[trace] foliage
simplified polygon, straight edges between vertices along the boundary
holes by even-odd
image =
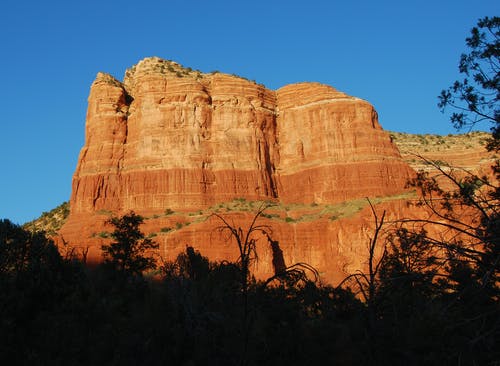
[[[7,220],[0,220],[0,273],[8,276],[8,274],[17,276],[23,273],[35,272],[46,266],[56,266],[60,260],[59,254],[52,241],[46,238],[43,232],[29,232]]]
[[[403,219],[393,223],[386,241],[378,244],[383,254],[370,263],[370,268],[374,265],[379,269],[374,282],[356,282],[364,293],[372,286],[373,296],[367,302],[366,334],[371,339],[369,351],[373,364],[497,364],[500,354],[496,346],[500,341],[500,232],[499,208],[500,190],[498,185],[499,165],[493,167],[494,179],[475,175],[439,162],[419,157],[428,168],[419,172],[409,183],[420,195],[416,204],[425,215]],[[486,121],[491,122],[493,133],[488,145],[488,150],[498,150],[500,134],[499,85],[499,37],[500,17],[481,19],[466,40],[470,52],[461,56],[460,71],[466,77],[441,93],[439,108],[452,107],[459,111],[451,115],[451,122],[458,128]],[[444,190],[437,181],[446,181],[451,188]],[[428,340],[440,338],[440,349]]]
[[[421,198],[417,205],[427,208],[429,215],[426,219],[408,219],[403,221],[410,223],[415,223],[426,226],[432,226],[445,234],[440,237],[425,236],[426,240],[431,241],[434,247],[440,248],[442,256],[449,261],[459,261],[474,269],[477,281],[484,287],[495,289],[499,297],[498,286],[500,279],[500,219],[499,215],[500,203],[498,193],[499,187],[484,177],[480,177],[469,173],[460,179],[452,168],[444,167],[429,161],[429,163],[439,174],[431,178],[428,173],[420,172],[410,183],[419,190]],[[437,178],[441,175],[455,188],[445,192],[437,183]]]
[[[379,364],[497,364],[500,355],[496,346],[500,341],[500,224],[499,217],[500,191],[498,180],[500,171],[498,163],[493,168],[496,177],[492,179],[456,169],[439,161],[433,161],[420,157],[428,169],[419,172],[409,183],[420,195],[416,204],[425,215],[399,220],[390,227],[386,242],[376,243],[382,253],[377,259],[369,255],[370,272],[351,275],[355,279],[372,279],[372,267],[378,268],[374,281],[358,281],[354,284],[364,293],[371,293],[367,300],[367,316],[365,326],[370,343],[368,349],[371,363]],[[456,128],[473,125],[481,121],[490,121],[493,133],[488,145],[489,150],[498,150],[500,133],[499,89],[498,84],[500,18],[482,18],[466,40],[471,52],[461,56],[460,71],[467,77],[461,82],[457,82],[440,96],[440,108],[450,106],[459,110],[450,117]],[[451,189],[444,190],[437,182],[445,180]],[[439,348],[428,340],[437,338],[441,339]]]
[[[62,226],[65,223],[70,211],[69,202],[65,202],[48,212],[43,212],[41,216],[37,219],[26,223],[23,227],[31,231],[42,231],[48,233],[46,234],[55,235]]]
[[[470,37],[466,38],[466,42],[469,52],[461,55],[459,66],[459,72],[464,75],[463,81],[457,81],[450,87],[440,93],[438,106],[443,110],[448,106],[458,110],[449,117],[455,127],[460,128],[467,126],[472,126],[480,122],[486,121],[492,124],[493,139],[490,144],[490,150],[498,150],[499,145],[495,144],[500,136],[500,110],[499,106],[500,94],[500,17],[486,17],[479,20],[476,27],[472,28]]]
[[[21,348],[31,349],[29,345],[25,345],[27,334],[34,330],[37,319],[53,311],[61,301],[83,285],[83,273],[74,262],[63,260],[53,242],[45,236],[43,232],[30,232],[7,220],[0,220],[0,294],[0,363],[5,364],[10,363],[14,360],[19,360]],[[27,362],[33,354],[25,356]]]
[[[114,230],[110,235],[114,241],[110,244],[102,245],[104,263],[110,265],[120,273],[129,276],[142,276],[143,271],[155,269],[156,267],[155,259],[151,257],[152,251],[158,249],[158,244],[148,238],[140,231],[139,226],[143,223],[144,219],[133,211],[121,217],[114,217],[109,220],[109,224],[113,226]]]
[[[500,355],[495,346],[500,340],[500,299],[498,227],[498,201],[492,196],[498,189],[485,179],[470,175],[458,179],[452,168],[428,162],[457,188],[446,192],[440,188],[435,177],[430,177],[428,173],[420,172],[411,183],[420,192],[421,198],[417,203],[427,213],[422,217],[408,218],[384,224],[384,215],[379,219],[375,210],[375,234],[370,240],[367,255],[368,272],[355,273],[347,277],[342,284],[349,285],[366,300],[366,316],[364,323],[368,345],[369,360],[373,364],[494,364]],[[442,339],[438,348],[431,340],[437,337]],[[386,240],[376,234],[385,232]]]
[[[290,272],[282,281],[259,281],[249,278],[242,292],[242,262],[211,262],[192,247],[188,247],[172,262],[164,262],[161,269],[162,280],[116,282],[123,272],[119,265],[84,268],[82,264],[61,258],[43,234],[31,234],[5,220],[0,226],[0,253],[11,252],[9,256],[2,256],[3,269],[0,275],[2,317],[0,321],[0,362],[77,365],[200,364],[208,360],[215,365],[335,364],[342,365],[408,364],[453,365],[462,359],[462,364],[488,364],[499,356],[495,349],[497,334],[478,332],[481,321],[485,331],[492,330],[499,320],[492,300],[480,285],[472,287],[473,267],[460,265],[460,261],[450,262],[450,276],[443,283],[434,269],[438,262],[427,261],[432,253],[424,231],[416,234],[402,229],[396,232],[377,271],[373,297],[369,306],[357,299],[351,289],[335,288],[304,280],[295,281],[297,267],[283,267]],[[145,239],[137,231],[142,219],[131,213],[115,220],[115,242],[120,238],[116,230],[128,238],[132,232],[138,241]],[[29,250],[17,250],[23,248],[43,248],[23,257]],[[279,245],[268,236],[269,244]],[[488,314],[479,319],[475,318],[484,312]],[[381,215],[376,224],[384,223]],[[259,227],[255,220],[251,228]]]

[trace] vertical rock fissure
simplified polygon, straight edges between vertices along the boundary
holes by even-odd
[[[118,189],[118,196],[116,199],[120,200],[118,207],[122,208],[123,202],[122,198],[124,194],[123,190],[125,185],[124,185],[122,172],[124,167],[125,151],[127,147],[128,135],[129,130],[128,123],[128,119],[130,111],[131,106],[134,99],[131,95],[127,93],[126,89],[124,89],[126,106],[127,106],[123,121],[121,122],[124,124],[122,145],[120,151],[117,161],[117,173]]]
[[[275,168],[270,155],[269,143],[265,140],[264,147],[264,161],[265,171],[267,175],[267,180],[269,183],[270,191],[271,189],[270,194],[272,198],[278,198],[278,194],[275,179]]]

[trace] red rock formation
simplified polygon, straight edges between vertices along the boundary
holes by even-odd
[[[389,137],[379,124],[377,113],[369,103],[358,98],[351,97],[328,86],[314,83],[302,83],[283,87],[277,91],[278,109],[277,123],[280,146],[280,161],[279,168],[280,184],[280,197],[283,201],[328,203],[342,201],[361,197],[394,194],[401,191],[409,175],[408,167],[402,160],[398,151],[391,142]]]
[[[443,136],[435,135],[414,135],[395,132],[391,133],[394,141],[400,150],[403,159],[416,171],[425,171],[431,176],[435,177],[441,188],[447,191],[458,189],[452,182],[436,169],[428,162],[437,162],[445,171],[450,172],[459,179],[463,179],[466,175],[473,174],[481,177],[486,175],[492,182],[496,181],[492,168],[495,164],[496,159],[496,155],[492,152],[487,151],[486,146],[487,140],[491,137],[490,133],[476,131],[464,134]]]
[[[315,83],[302,83],[283,87],[276,92],[241,78],[224,74],[203,74],[157,58],[147,58],[128,70],[122,83],[108,75],[99,73],[91,88],[86,126],[86,140],[74,175],[70,217],[60,233],[70,248],[90,247],[89,257],[99,258],[100,237],[108,212],[119,214],[132,210],[143,215],[153,215],[146,225],[148,232],[163,233],[157,237],[163,256],[173,258],[188,244],[195,245],[212,259],[235,258],[235,248],[222,245],[223,238],[213,239],[215,223],[211,220],[193,221],[189,214],[240,197],[248,201],[271,200],[279,203],[316,204],[326,205],[368,196],[387,196],[402,192],[406,181],[412,173],[388,135],[379,125],[376,112],[369,103],[337,91],[331,87]],[[317,222],[303,222],[292,224],[284,220],[272,223],[288,264],[299,261],[316,265],[329,281],[350,261],[355,261],[361,240],[351,239],[351,244],[342,243],[343,227],[351,225],[344,220],[331,220],[323,217]],[[265,275],[272,272],[271,260],[263,259],[258,266],[258,274]],[[191,226],[165,234],[160,229],[183,223],[190,222]],[[187,213],[174,223],[171,216],[164,214],[166,208]],[[252,214],[242,213],[232,218],[243,226]]]

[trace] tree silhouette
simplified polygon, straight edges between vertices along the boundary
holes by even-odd
[[[461,55],[459,66],[460,73],[466,75],[462,81],[455,81],[451,87],[441,92],[438,105],[443,111],[447,107],[451,107],[456,110],[449,118],[456,128],[469,127],[484,121],[492,124],[493,138],[490,143],[490,150],[499,150],[498,140],[500,136],[500,109],[498,103],[500,99],[500,17],[486,17],[479,20],[476,27],[472,28],[470,37],[466,38],[466,42],[469,52]]]
[[[127,275],[138,276],[142,276],[143,271],[155,269],[156,265],[155,259],[151,256],[153,251],[158,249],[159,245],[150,239],[145,237],[143,233],[140,231],[139,226],[143,223],[144,219],[132,211],[121,217],[113,217],[107,222],[115,227],[111,235],[114,240],[110,245],[102,245],[102,249],[105,263],[110,265],[120,273]]]
[[[250,278],[250,264],[257,258],[256,245],[258,239],[258,235],[267,235],[271,228],[267,225],[258,225],[256,222],[262,215],[264,211],[270,207],[270,204],[263,204],[258,210],[254,216],[247,230],[245,230],[230,223],[218,213],[211,214],[221,220],[223,224],[217,228],[220,233],[228,233],[227,241],[234,240],[238,246],[239,256],[237,262],[240,268],[241,275],[240,280],[243,292],[246,293],[248,289]]]
[[[18,275],[24,273],[39,271],[47,267],[52,268],[58,266],[61,262],[61,258],[54,243],[46,237],[44,232],[32,232],[25,230],[21,227],[7,220],[0,220],[0,274]]]

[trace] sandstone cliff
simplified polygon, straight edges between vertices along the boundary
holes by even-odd
[[[403,158],[415,171],[425,171],[436,178],[441,187],[446,190],[451,190],[456,189],[451,182],[431,166],[430,162],[438,163],[445,171],[452,171],[455,176],[462,178],[471,173],[480,176],[486,176],[495,181],[494,175],[491,167],[495,164],[496,156],[493,152],[489,152],[486,148],[487,140],[492,137],[490,133],[476,131],[458,135],[438,136],[440,135],[414,135],[395,132],[390,133],[393,140],[400,150]]]
[[[106,219],[110,213],[119,214],[131,210],[149,217],[147,228],[151,233],[164,233],[157,237],[163,256],[173,258],[187,244],[199,244],[201,252],[217,259],[229,258],[235,249],[223,247],[222,238],[213,239],[214,223],[202,214],[197,222],[191,214],[239,198],[248,201],[273,201],[279,204],[318,205],[322,208],[345,201],[368,197],[383,197],[400,194],[413,171],[403,160],[388,134],[379,125],[376,111],[369,103],[318,83],[303,83],[286,86],[276,91],[239,77],[218,73],[204,74],[158,58],[147,58],[128,70],[122,83],[107,74],[99,73],[91,88],[88,103],[85,144],[81,152],[73,180],[70,217],[60,233],[71,248],[90,248],[91,257],[98,258]],[[321,271],[328,268],[328,277],[355,257],[362,240],[349,244],[341,243],[342,227],[347,221],[327,219],[321,224],[291,223],[283,219],[274,223],[276,235],[291,256],[289,261],[307,261]],[[174,224],[171,215],[165,214],[166,208],[184,213],[175,224],[186,230],[160,230]],[[233,219],[243,225],[251,214],[245,212]],[[269,273],[270,262],[262,261],[258,272]],[[350,248],[341,260],[338,254],[345,245]],[[211,245],[200,244],[210,237]],[[188,231],[185,223],[193,224]]]

